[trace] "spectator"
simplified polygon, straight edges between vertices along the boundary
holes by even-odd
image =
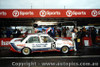
[[[54,38],[56,35],[56,27],[54,27]]]
[[[17,36],[18,38],[21,34],[21,32],[18,28],[17,32]]]
[[[48,33],[52,38],[53,36],[52,30],[51,29]]]
[[[12,33],[8,28],[6,32],[6,37],[10,38],[12,34]]]
[[[100,35],[100,30],[99,28],[98,34]]]
[[[66,27],[64,27],[62,31],[64,37],[66,37]]]
[[[82,37],[85,37],[86,35],[86,28],[84,26],[82,29]]]
[[[83,39],[82,34],[82,29],[79,29],[81,30],[77,32],[77,35],[78,47],[81,42],[82,45],[82,37]],[[77,28],[77,30],[78,30],[78,29]],[[79,41],[78,42],[78,40],[79,40]]]
[[[13,37],[16,38],[17,36],[17,30],[16,28],[13,32]]]
[[[70,37],[71,31],[70,33],[69,27],[67,27],[66,32],[67,35],[65,36]]]
[[[59,36],[60,38],[61,36],[61,30],[59,29],[58,28],[57,32]]]
[[[2,38],[3,34],[3,32],[0,28],[0,38]]]
[[[95,44],[96,42],[96,30],[93,26],[91,29],[91,35],[92,43]]]
[[[72,39],[74,43],[74,49],[75,51],[79,51],[79,41],[78,43],[79,39],[78,41],[79,33],[77,29],[78,28],[74,28],[72,32]]]
[[[86,36],[89,37],[90,37],[90,30],[88,29],[86,33]]]
[[[0,38],[6,37],[5,34],[6,36],[6,31],[2,28],[0,28]]]

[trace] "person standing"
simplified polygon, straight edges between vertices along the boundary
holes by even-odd
[[[3,36],[3,31],[4,30],[0,29],[0,38],[4,37]]]
[[[17,36],[18,38],[21,34],[21,32],[18,28],[17,32]]]
[[[91,33],[92,43],[95,44],[96,42],[96,30],[93,26],[91,29]]]
[[[64,37],[66,37],[66,27],[64,27],[62,31]]]
[[[61,30],[59,29],[58,28],[57,32],[59,36],[60,38],[61,36]]]
[[[12,33],[10,30],[11,29],[7,29],[6,33],[6,37],[9,38],[11,37]]]
[[[67,27],[66,32],[67,35],[65,36],[70,37],[71,31],[70,33],[69,27]]]
[[[98,34],[100,35],[100,30],[99,28]]]
[[[13,32],[13,37],[16,38],[17,38],[17,30],[16,28]]]
[[[52,38],[53,36],[52,30],[51,29],[48,33]]]
[[[83,42],[82,41],[83,37],[82,34],[82,30],[81,28],[79,32],[78,30],[78,35],[77,35],[80,40],[80,41],[81,47]]]
[[[78,37],[79,33],[77,28],[74,28],[72,32],[72,40],[74,43],[74,49],[75,51],[79,51],[79,42]]]
[[[86,37],[86,33],[87,31],[85,27],[83,27],[82,30],[82,37]]]

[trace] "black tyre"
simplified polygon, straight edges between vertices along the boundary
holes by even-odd
[[[26,47],[24,48],[23,48],[21,52],[22,52],[23,55],[29,55],[31,52],[30,48]]]
[[[64,54],[69,52],[69,48],[67,46],[63,46],[61,49],[61,52],[64,53]]]

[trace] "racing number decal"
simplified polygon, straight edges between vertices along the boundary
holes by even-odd
[[[51,45],[51,49],[56,49],[56,47],[55,43],[52,43]]]

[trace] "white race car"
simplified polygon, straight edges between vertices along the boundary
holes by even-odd
[[[74,50],[74,46],[72,41],[71,40],[67,40],[60,38],[59,38],[56,40],[49,36],[48,34],[38,33],[39,34],[34,34],[28,35],[24,38],[15,38],[10,41],[11,50],[10,48],[11,51],[21,53],[25,55],[29,55],[30,53],[37,52],[54,51],[61,51],[63,53],[68,53],[69,51],[73,51]]]

